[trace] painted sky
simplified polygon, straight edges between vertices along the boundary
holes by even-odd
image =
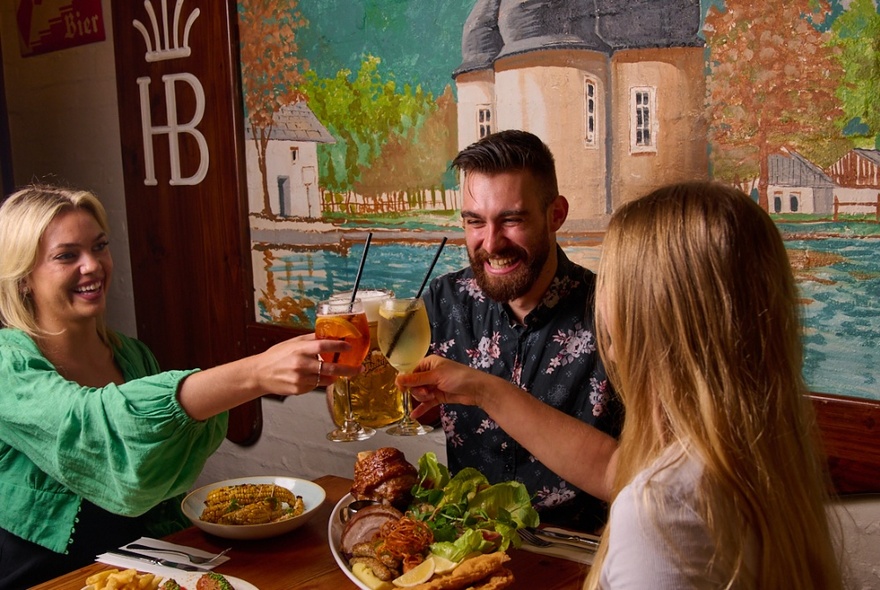
[[[420,84],[435,95],[441,94],[445,86],[453,83],[451,73],[461,62],[461,37],[464,22],[474,4],[474,0],[445,0],[437,2],[422,0],[310,0],[299,2],[299,9],[309,22],[308,29],[300,32],[298,39],[301,55],[309,60],[311,68],[322,77],[330,77],[343,68],[356,70],[365,54],[382,57],[382,74],[392,73],[395,81],[402,84]]]

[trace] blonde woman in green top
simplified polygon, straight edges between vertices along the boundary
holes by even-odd
[[[284,342],[263,353],[209,369],[161,372],[153,355],[143,343],[107,329],[104,320],[106,296],[113,274],[106,215],[98,199],[89,192],[42,185],[29,187],[10,196],[0,207],[0,356],[0,534],[0,588],[25,588],[91,562],[97,554],[143,535],[164,535],[185,526],[176,498],[191,487],[209,456],[217,449],[226,434],[228,409],[269,392],[285,395],[300,394],[358,370],[318,361],[317,353],[343,351],[348,345],[307,335]]]

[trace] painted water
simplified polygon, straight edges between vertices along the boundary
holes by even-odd
[[[880,239],[851,239],[788,240],[785,245],[791,250],[829,254],[833,263],[796,273],[804,305],[805,379],[813,391],[880,400],[880,252]],[[363,250],[363,245],[355,244],[346,252],[327,250],[292,251],[283,249],[273,250],[275,260],[271,268],[279,297],[288,296],[318,301],[335,292],[351,290]],[[420,288],[437,248],[436,244],[374,244],[370,248],[361,279],[360,288],[391,288],[398,296],[414,296]],[[431,277],[458,269],[468,263],[464,245],[447,244],[437,262]],[[600,251],[597,246],[567,246],[565,250],[570,259],[595,270]],[[261,321],[271,322],[272,318],[261,309]],[[313,311],[306,310],[313,322]]]

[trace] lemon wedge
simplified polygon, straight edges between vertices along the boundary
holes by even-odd
[[[448,573],[455,569],[458,565],[458,562],[453,561],[439,555],[431,554],[428,559],[433,560],[435,564],[434,573],[438,575]]]
[[[435,563],[433,559],[428,558],[420,564],[392,581],[395,586],[406,588],[418,585],[428,581],[433,576],[435,569]]]

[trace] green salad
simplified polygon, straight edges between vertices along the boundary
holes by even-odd
[[[429,452],[420,457],[418,465],[418,483],[412,488],[413,500],[409,512],[411,516],[427,524],[433,532],[434,542],[430,548],[432,553],[457,562],[473,552],[488,553],[506,549],[510,546],[519,547],[521,540],[516,532],[518,528],[535,527],[539,524],[539,516],[532,506],[530,495],[523,484],[513,481],[490,484],[481,471],[466,467],[451,478],[447,467],[439,463],[434,453]]]

